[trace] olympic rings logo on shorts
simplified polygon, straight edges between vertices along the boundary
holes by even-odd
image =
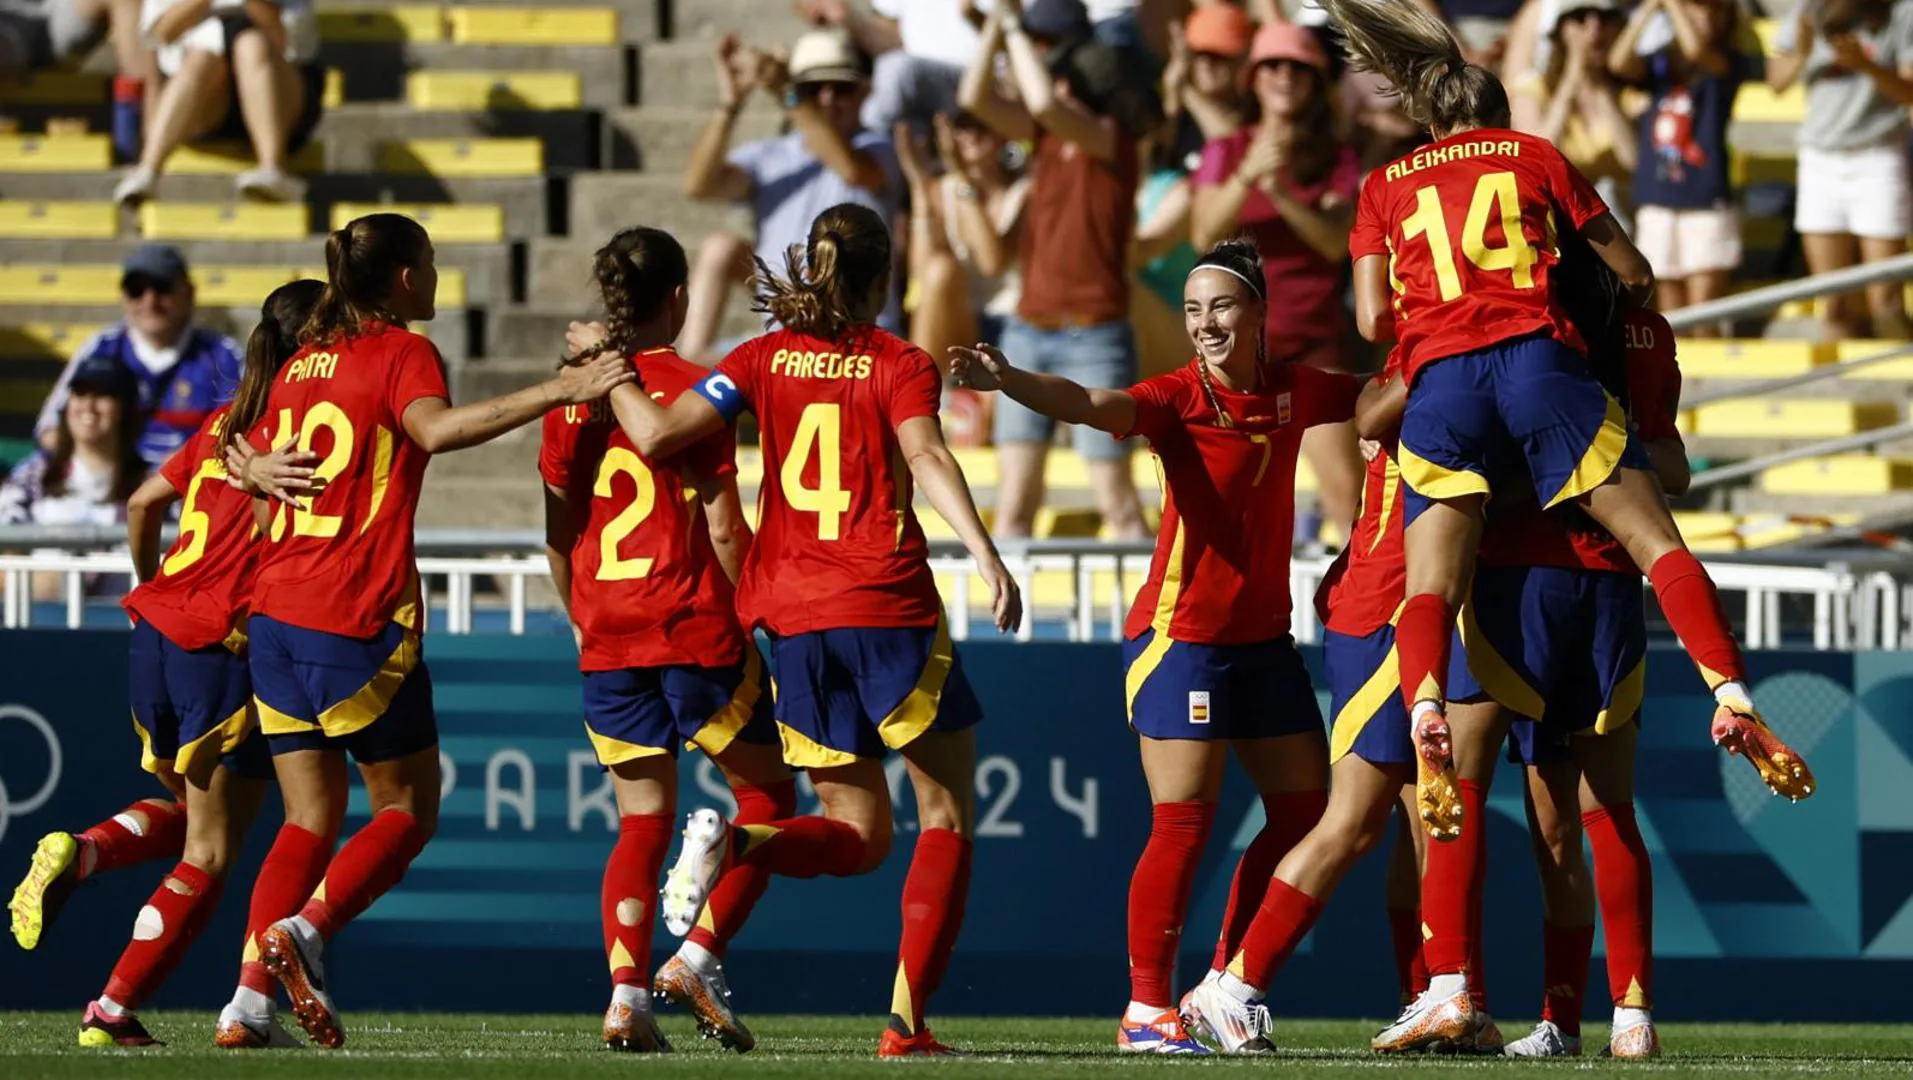
[[[51,724],[38,712],[24,705],[6,704],[0,706],[0,721],[19,719],[37,730],[46,743],[49,757],[47,775],[31,795],[15,800],[7,783],[4,773],[0,773],[0,842],[4,840],[9,823],[14,816],[31,814],[47,803],[58,788],[63,769],[63,754],[59,737]]]

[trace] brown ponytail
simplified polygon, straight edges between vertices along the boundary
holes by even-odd
[[[662,315],[674,292],[688,282],[688,262],[682,246],[670,233],[655,228],[635,227],[621,231],[595,253],[593,267],[605,310],[605,339],[579,357],[580,361],[608,351],[628,356],[638,351],[637,331]]]
[[[1494,72],[1467,62],[1458,43],[1444,22],[1410,0],[1321,0],[1332,24],[1341,30],[1344,50],[1357,69],[1379,73],[1391,82],[1407,116],[1438,136],[1467,127],[1506,127],[1510,122],[1510,109],[1505,89]]]
[[[860,204],[844,203],[829,208],[814,220],[806,247],[792,246],[786,255],[786,275],[779,279],[761,259],[756,260],[757,297],[752,310],[768,314],[787,329],[828,340],[839,339],[852,324],[873,320],[882,309],[892,261],[891,238],[881,215]]]
[[[272,383],[278,371],[300,348],[300,335],[326,290],[325,284],[316,280],[302,279],[278,287],[263,301],[259,321],[247,339],[241,376],[226,423],[227,439],[242,438],[263,418]]]
[[[328,278],[324,292],[299,337],[306,345],[357,336],[372,324],[404,325],[387,310],[400,269],[423,265],[431,244],[425,229],[411,218],[391,213],[377,213],[358,218],[329,234],[325,245]]]

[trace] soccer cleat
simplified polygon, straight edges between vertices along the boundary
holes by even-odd
[[[78,1036],[78,1046],[90,1048],[164,1046],[162,1042],[153,1038],[134,1013],[128,1012],[117,1018],[111,1017],[94,1000],[86,1007]]]
[[[27,875],[16,888],[9,904],[12,933],[22,949],[33,950],[51,926],[78,883],[77,864],[80,844],[77,838],[66,832],[53,832],[42,837],[35,848]]]
[[[1657,1032],[1651,1019],[1644,1014],[1637,1021],[1624,1025],[1615,1025],[1609,1044],[1601,1056],[1624,1060],[1647,1060],[1660,1058],[1661,1048]]]
[[[1577,1057],[1581,1055],[1582,1041],[1578,1035],[1567,1035],[1553,1021],[1541,1020],[1528,1035],[1507,1044],[1501,1052],[1504,1056],[1517,1057]]]
[[[661,894],[661,911],[668,929],[678,938],[688,935],[712,888],[721,874],[726,860],[729,831],[724,819],[716,810],[705,808],[693,812],[688,816],[679,855],[667,875]]]
[[[1461,989],[1441,995],[1430,988],[1406,1008],[1396,1022],[1373,1037],[1372,1047],[1376,1052],[1392,1053],[1440,1047],[1459,1049],[1473,1047],[1475,1032],[1475,1013],[1465,984]]]
[[[671,1053],[672,1047],[656,1024],[653,1014],[647,1010],[639,1010],[628,1004],[613,1001],[604,1016],[603,1037],[607,1049],[622,1052],[647,1053]]]
[[[1718,706],[1712,725],[1712,738],[1717,745],[1727,752],[1747,759],[1773,793],[1797,802],[1811,796],[1815,790],[1814,776],[1802,756],[1778,738],[1748,704],[1738,703],[1731,705],[1724,703]]]
[[[274,923],[259,935],[261,958],[268,970],[284,988],[291,1003],[295,1019],[315,1045],[335,1050],[345,1042],[345,1033],[336,1009],[325,988],[324,969],[317,947],[309,954],[292,927],[293,919],[284,919]]]
[[[878,1058],[931,1057],[963,1057],[967,1054],[939,1042],[927,1027],[912,1035],[905,1035],[892,1026],[886,1028],[881,1038],[877,1052]]]
[[[689,1010],[695,1018],[700,1032],[705,1038],[715,1038],[726,1048],[743,1054],[756,1046],[754,1036],[730,1007],[731,994],[720,963],[706,974],[677,956],[673,956],[658,971],[653,980],[653,993],[669,1003]]]
[[[1494,1055],[1503,1053],[1506,1043],[1505,1037],[1493,1019],[1485,1010],[1475,1010],[1474,1035],[1471,1048],[1475,1053]]]
[[[1192,989],[1183,1001],[1181,1017],[1188,1030],[1200,1035],[1208,1035],[1226,1054],[1256,1054],[1273,1052],[1275,1047],[1271,1037],[1272,1020],[1266,1007],[1261,1002],[1243,1002],[1228,992],[1217,981],[1209,980]]]
[[[222,1009],[217,1024],[214,1041],[217,1047],[230,1050],[251,1049],[302,1048],[303,1044],[286,1029],[276,1013],[270,1013],[262,1017],[246,1013],[229,1003]]]
[[[1116,1041],[1117,1049],[1125,1053],[1151,1053],[1171,1055],[1207,1055],[1214,1052],[1189,1033],[1177,1011],[1165,1009],[1151,1020],[1143,1023],[1132,1022],[1125,1016],[1119,1023]]]
[[[1456,774],[1453,766],[1451,737],[1444,715],[1438,711],[1427,711],[1412,726],[1418,765],[1416,788],[1418,812],[1432,839],[1447,841],[1459,837],[1462,825],[1463,811]]]

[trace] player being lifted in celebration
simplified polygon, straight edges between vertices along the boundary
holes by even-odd
[[[1404,109],[1438,141],[1371,173],[1364,185],[1351,238],[1358,322],[1368,340],[1400,342],[1409,394],[1401,429],[1400,462],[1408,488],[1407,598],[1398,622],[1402,686],[1423,751],[1445,757],[1444,685],[1452,622],[1468,586],[1494,459],[1521,459],[1544,508],[1575,502],[1610,531],[1652,580],[1663,611],[1717,698],[1713,737],[1725,750],[1746,756],[1773,790],[1794,800],[1812,794],[1812,779],[1802,759],[1769,731],[1754,708],[1740,652],[1707,574],[1685,546],[1620,406],[1588,370],[1582,338],[1565,313],[1555,281],[1556,232],[1578,230],[1639,302],[1651,292],[1653,272],[1590,185],[1547,141],[1510,130],[1507,93],[1493,72],[1467,62],[1445,24],[1409,0],[1323,0],[1353,59],[1400,87]]]
[[[665,460],[639,455],[604,401],[554,410],[545,416],[539,467],[544,483],[547,553],[557,589],[578,635],[587,733],[612,782],[620,816],[619,837],[606,865],[600,910],[614,993],[604,1021],[604,1042],[616,1050],[670,1051],[651,1014],[650,957],[658,883],[676,815],[678,745],[688,742],[712,757],[737,797],[739,824],[762,824],[794,813],[795,784],[779,753],[768,682],[758,650],[737,622],[733,589],[752,537],[738,498],[733,433],[724,427]],[[680,358],[671,347],[685,318],[687,259],[677,240],[656,228],[631,228],[619,233],[595,254],[594,269],[606,315],[604,324],[573,325],[568,339],[581,357],[609,354],[628,358],[651,394],[667,405],[708,372]],[[695,1011],[701,1029],[741,1052],[752,1048],[755,1039],[732,1011],[719,956],[769,882],[765,870],[739,864],[718,882],[691,937],[656,976],[656,991]]]
[[[81,834],[53,833],[40,840],[32,872],[15,897],[15,934],[28,949],[52,920],[89,856],[93,874],[127,857],[125,848],[169,849],[181,858],[140,910],[131,938],[99,998],[88,1004],[80,1026],[79,1045],[96,1047],[156,1045],[134,1011],[168,978],[214,912],[242,838],[257,812],[272,774],[270,756],[252,709],[244,630],[255,559],[255,523],[250,498],[226,484],[225,433],[247,427],[263,405],[263,396],[217,409],[161,469],[134,492],[127,507],[128,536],[139,586],[123,601],[134,623],[128,656],[132,709],[142,748],[142,765],[180,799],[183,809],[150,799]],[[304,280],[283,285],[268,296],[246,346],[243,380],[262,389],[297,348],[297,336],[323,289],[323,282]],[[257,1026],[221,1033],[221,1045],[296,1045],[269,1011]],[[165,509],[183,499],[179,535],[163,559],[159,544]]]
[[[794,877],[860,875],[880,865],[890,848],[893,824],[882,759],[887,748],[903,754],[917,799],[919,833],[902,897],[903,931],[890,1022],[879,1043],[880,1057],[948,1054],[923,1022],[928,1000],[942,978],[960,929],[971,864],[977,701],[962,671],[928,562],[928,544],[912,510],[913,480],[958,533],[992,591],[995,624],[1006,632],[1021,623],[1021,597],[982,523],[937,419],[942,380],[929,356],[872,324],[884,305],[892,264],[891,238],[881,217],[865,207],[840,203],[816,217],[803,248],[792,247],[783,277],[758,265],[759,307],[785,327],[742,344],[694,389],[662,407],[637,387],[620,388],[610,400],[639,455],[659,459],[711,436],[746,409],[757,415],[764,461],[761,520],[739,582],[738,603],[745,625],[770,633],[777,685],[775,708],[786,762],[807,769],[824,813],[729,829],[713,810],[693,812],[662,896],[663,915],[673,932],[686,933],[724,868],[743,864]]]
[[[326,987],[321,957],[326,941],[399,881],[435,828],[440,788],[438,741],[429,676],[420,653],[424,616],[414,552],[415,517],[425,468],[432,454],[473,446],[540,418],[553,407],[592,401],[633,378],[625,358],[610,354],[513,394],[457,408],[450,406],[442,362],[432,343],[405,326],[434,317],[437,274],[431,241],[417,221],[382,212],[356,219],[327,238],[328,285],[302,335],[303,347],[272,382],[262,424],[247,436],[257,454],[233,448],[235,471],[246,485],[275,496],[256,575],[249,628],[253,693],[285,800],[285,822],[255,884],[242,980],[228,1013],[256,1019],[270,1012],[268,971],[284,985],[299,1023],[319,1046],[339,1047],[345,1032]],[[347,753],[364,779],[371,820],[333,855],[332,849],[347,810]],[[310,466],[286,467],[286,449],[317,457]]]
[[[1151,569],[1125,624],[1126,699],[1153,805],[1151,833],[1131,879],[1128,922],[1131,999],[1116,1033],[1120,1051],[1179,1054],[1210,1052],[1184,1029],[1170,985],[1180,932],[1232,749],[1260,793],[1268,821],[1238,863],[1217,951],[1217,969],[1233,954],[1279,860],[1317,822],[1327,798],[1326,739],[1308,676],[1290,635],[1290,560],[1296,459],[1304,430],[1350,419],[1361,381],[1298,365],[1267,363],[1262,346],[1267,304],[1259,256],[1252,244],[1226,240],[1202,257],[1184,284],[1184,319],[1197,355],[1180,369],[1121,390],[1086,388],[1064,378],[1022,370],[993,347],[952,348],[951,370],[959,385],[996,390],[1046,417],[1148,440],[1164,479],[1163,518]]]

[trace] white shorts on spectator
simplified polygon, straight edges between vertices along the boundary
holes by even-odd
[[[1844,234],[1884,240],[1903,239],[1913,232],[1913,189],[1904,148],[1896,144],[1849,150],[1824,150],[1803,146],[1798,148],[1798,174],[1794,221],[1795,229],[1802,234]]]
[[[1704,209],[1678,209],[1647,205],[1636,209],[1634,241],[1659,278],[1682,279],[1698,274],[1730,270],[1739,265],[1743,254],[1738,209],[1728,204]]]

